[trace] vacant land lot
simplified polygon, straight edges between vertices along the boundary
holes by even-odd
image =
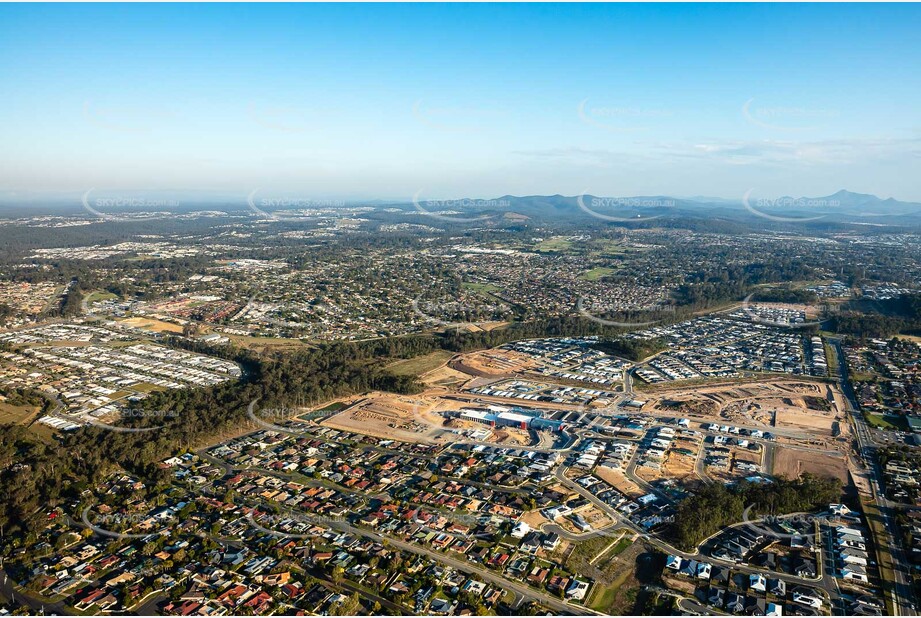
[[[451,405],[460,405],[460,403],[422,397],[411,397],[380,393],[375,393],[325,420],[320,424],[347,431],[351,431],[378,437],[397,439],[407,441],[430,441],[445,422],[442,416],[434,413],[434,409],[449,409]]]
[[[904,417],[866,413],[865,417],[868,423],[874,427],[887,430],[903,431],[907,431],[907,424]]]
[[[572,248],[572,241],[565,237],[555,237],[544,240],[535,246],[535,250],[541,252],[564,252]]]
[[[151,318],[147,318],[135,317],[122,320],[123,323],[133,327],[156,332],[163,332],[182,333],[183,327],[179,325]]]
[[[583,273],[579,278],[586,281],[596,281],[617,271],[613,268],[601,267],[597,267]]]
[[[800,408],[785,407],[777,409],[776,416],[775,426],[787,428],[794,427],[801,427],[813,433],[817,433],[821,435],[831,435],[833,424],[836,420],[835,415],[825,412]]]
[[[631,498],[637,498],[645,493],[638,485],[626,477],[623,471],[600,466],[594,470],[595,475],[614,487]]]
[[[529,356],[512,351],[502,350],[487,350],[468,354],[452,362],[452,366],[458,370],[476,376],[512,376],[536,366],[535,361]]]
[[[773,468],[774,475],[796,478],[805,472],[821,476],[831,476],[841,479],[843,483],[847,483],[847,471],[846,464],[843,458],[827,454],[791,449],[780,446],[775,449]]]
[[[30,422],[39,410],[38,406],[16,406],[5,403],[0,403],[0,424],[24,424]]]
[[[397,361],[387,366],[388,370],[397,375],[404,375],[419,376],[434,370],[445,364],[454,354],[449,351],[437,351],[429,354],[413,358]]]

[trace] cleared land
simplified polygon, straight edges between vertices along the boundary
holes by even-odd
[[[775,451],[773,469],[774,475],[795,478],[804,473],[809,473],[820,476],[832,476],[840,479],[846,484],[848,479],[846,461],[842,458],[836,457],[826,454],[797,450],[781,447],[777,447]]]
[[[601,267],[596,267],[580,275],[580,279],[587,281],[596,281],[608,275],[615,273],[617,271],[613,268]]]
[[[565,237],[555,237],[544,240],[535,246],[535,250],[539,252],[563,252],[572,248],[573,244],[572,240]]]
[[[0,424],[24,424],[30,422],[40,410],[38,406],[15,406],[4,402],[0,402]]]
[[[454,354],[449,351],[437,351],[429,354],[409,359],[401,360],[394,362],[387,366],[388,370],[397,375],[404,375],[419,376],[434,370],[444,365],[451,359]]]
[[[183,329],[181,325],[171,323],[151,318],[134,317],[121,320],[121,322],[133,327],[160,333],[160,332],[182,333]]]
[[[393,438],[408,441],[433,441],[437,432],[444,426],[444,419],[431,410],[437,405],[452,403],[430,398],[401,396],[382,393],[374,393],[325,420],[320,424],[338,429],[384,438]]]
[[[451,365],[458,370],[473,376],[513,376],[537,366],[536,361],[529,356],[512,351],[491,349],[484,351],[470,353],[452,361]]]

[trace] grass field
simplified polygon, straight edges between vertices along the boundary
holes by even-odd
[[[86,296],[86,302],[90,303],[98,301],[108,300],[117,298],[116,295],[108,292],[98,291],[94,291]]]
[[[594,246],[602,255],[613,256],[622,255],[627,252],[627,248],[619,241],[611,239],[600,239]]]
[[[618,555],[632,545],[634,541],[633,538],[625,536],[625,537],[621,539],[617,543],[614,548],[609,551],[606,555],[608,557],[614,557]]]
[[[612,613],[613,606],[617,603],[618,594],[624,584],[628,582],[634,574],[632,567],[622,569],[610,584],[604,585],[597,581],[590,597],[586,605],[590,608],[603,613]]]
[[[904,418],[905,417],[873,414],[866,413],[865,418],[869,424],[877,428],[886,430],[907,431],[907,424]]]
[[[596,281],[608,275],[612,274],[617,271],[611,268],[603,267],[597,267],[583,273],[579,278],[586,281]]]
[[[829,343],[825,342],[824,345],[825,352],[828,365],[829,375],[836,376],[838,373],[838,359],[835,348]]]
[[[596,590],[589,602],[589,606],[597,611],[605,612],[614,604],[615,598],[620,585],[601,586],[596,583]]]
[[[460,285],[465,289],[476,292],[483,293],[497,293],[501,291],[500,287],[490,284],[477,283],[469,282],[464,282]]]
[[[0,424],[22,424],[30,421],[38,410],[36,406],[16,406],[5,403],[0,403]]]
[[[561,237],[555,237],[544,240],[535,246],[535,250],[539,252],[565,252],[572,248],[573,244],[572,241],[567,238]]]
[[[429,354],[407,359],[397,361],[387,366],[388,370],[397,375],[414,376],[418,376],[435,369],[446,363],[454,354],[448,351],[437,351]]]
[[[249,336],[235,335],[227,335],[230,340],[241,346],[253,349],[288,348],[312,347],[306,342],[299,339]]]

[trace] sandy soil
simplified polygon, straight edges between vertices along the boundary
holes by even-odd
[[[635,483],[627,478],[623,471],[606,468],[600,466],[595,469],[594,474],[626,495],[632,498],[638,498],[646,493]]]
[[[180,325],[149,318],[135,317],[122,320],[120,322],[132,327],[139,328],[156,332],[165,332],[182,333],[183,327]]]
[[[411,397],[380,393],[375,393],[323,421],[322,425],[384,438],[411,441],[433,441],[435,432],[444,425],[444,418],[433,412],[432,408],[441,401],[419,397]]]
[[[498,350],[486,350],[463,355],[463,356],[451,362],[451,367],[465,373],[475,376],[512,376],[537,366],[536,361],[527,355],[512,351]]]
[[[847,483],[847,467],[844,459],[825,454],[808,452],[781,447],[777,447],[774,456],[774,474],[794,478],[800,476],[804,471],[821,476],[834,476]]]

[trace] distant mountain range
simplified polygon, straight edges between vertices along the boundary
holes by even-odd
[[[709,219],[719,218],[732,221],[758,223],[758,218],[773,222],[804,222],[811,221],[873,225],[921,225],[921,204],[841,190],[831,195],[820,197],[799,197],[761,198],[753,191],[737,199],[702,196],[680,197],[657,195],[620,197],[545,195],[516,196],[510,195],[486,199],[479,198],[436,200],[344,200],[346,206],[371,206],[377,209],[398,209],[410,214],[434,214],[464,222],[478,219],[510,222],[532,220],[582,223],[595,219],[614,223],[656,218]],[[87,214],[79,198],[33,196],[26,198],[0,195],[0,216],[22,216],[52,214]],[[172,212],[188,212],[205,209],[239,213],[250,210],[241,197],[210,196],[199,194],[191,197],[174,196],[181,206],[160,209]],[[126,207],[123,212],[145,209]],[[148,199],[161,199],[156,193]]]
[[[467,199],[400,204],[402,208],[461,212],[465,215],[499,215],[511,213],[531,218],[548,219],[566,218],[571,220],[593,217],[603,220],[616,221],[668,216],[708,216],[719,215],[735,218],[762,217],[769,220],[794,222],[812,220],[882,222],[888,224],[898,224],[905,219],[916,225],[921,218],[921,203],[899,201],[892,198],[883,199],[873,195],[842,190],[828,196],[818,197],[801,197],[759,198],[753,191],[736,200],[721,198],[698,196],[681,198],[662,195],[617,197],[549,195],[519,196],[508,195],[486,200]]]

